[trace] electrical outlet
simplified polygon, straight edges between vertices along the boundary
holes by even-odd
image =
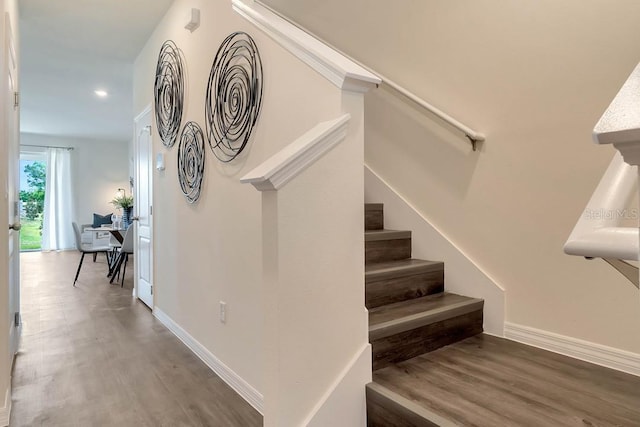
[[[220,301],[219,304],[219,314],[220,322],[222,323],[226,323],[227,311],[227,306],[226,302],[222,301]]]

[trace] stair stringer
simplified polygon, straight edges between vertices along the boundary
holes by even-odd
[[[445,265],[445,289],[450,292],[476,298],[484,299],[484,331],[489,334],[503,337],[505,320],[505,290],[441,232],[437,229],[420,213],[394,189],[365,164],[365,203],[384,203],[385,228],[392,229],[412,229],[412,253],[414,258],[444,261]]]

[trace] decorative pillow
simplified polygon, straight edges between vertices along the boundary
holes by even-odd
[[[93,216],[93,222],[92,227],[94,228],[98,228],[102,226],[100,225],[107,224],[111,224],[112,222],[112,213],[103,216],[94,213]]]

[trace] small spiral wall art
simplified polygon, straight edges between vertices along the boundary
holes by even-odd
[[[178,168],[178,178],[181,189],[186,198],[189,203],[194,203],[199,199],[201,191],[201,187],[204,174],[205,156],[205,144],[203,131],[197,123],[190,121],[185,124],[180,139],[178,150],[177,162]]]
[[[205,108],[205,123],[208,142],[215,156],[222,162],[230,162],[238,156],[246,146],[258,117],[261,108],[263,85],[263,71],[259,52],[255,43],[251,36],[243,32],[236,32],[229,35],[222,43],[216,54],[208,81]]]
[[[159,55],[156,70],[154,89],[155,112],[158,131],[163,144],[167,147],[172,147],[176,142],[180,129],[183,114],[184,94],[184,68],[180,51],[173,41],[167,40],[162,46]]]

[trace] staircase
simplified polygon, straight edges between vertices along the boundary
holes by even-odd
[[[444,266],[443,262],[411,259],[411,231],[384,230],[383,204],[365,204],[365,260],[366,306],[369,311],[369,339],[372,346],[372,356],[373,370],[376,371],[481,333],[483,318],[483,300],[444,292]],[[408,409],[402,405],[411,407],[412,402],[399,396],[374,380],[367,387],[368,426],[393,426],[438,425],[425,419],[418,420],[420,411]],[[438,417],[432,414],[431,419],[435,421]]]
[[[366,386],[368,427],[477,426],[640,426],[640,377],[613,370],[501,338],[482,334],[483,300],[444,292],[444,266],[442,262],[411,259],[411,231],[384,230],[383,208],[382,204],[366,204],[365,209],[365,263],[366,305],[369,310],[369,336],[372,347],[373,382]]]

